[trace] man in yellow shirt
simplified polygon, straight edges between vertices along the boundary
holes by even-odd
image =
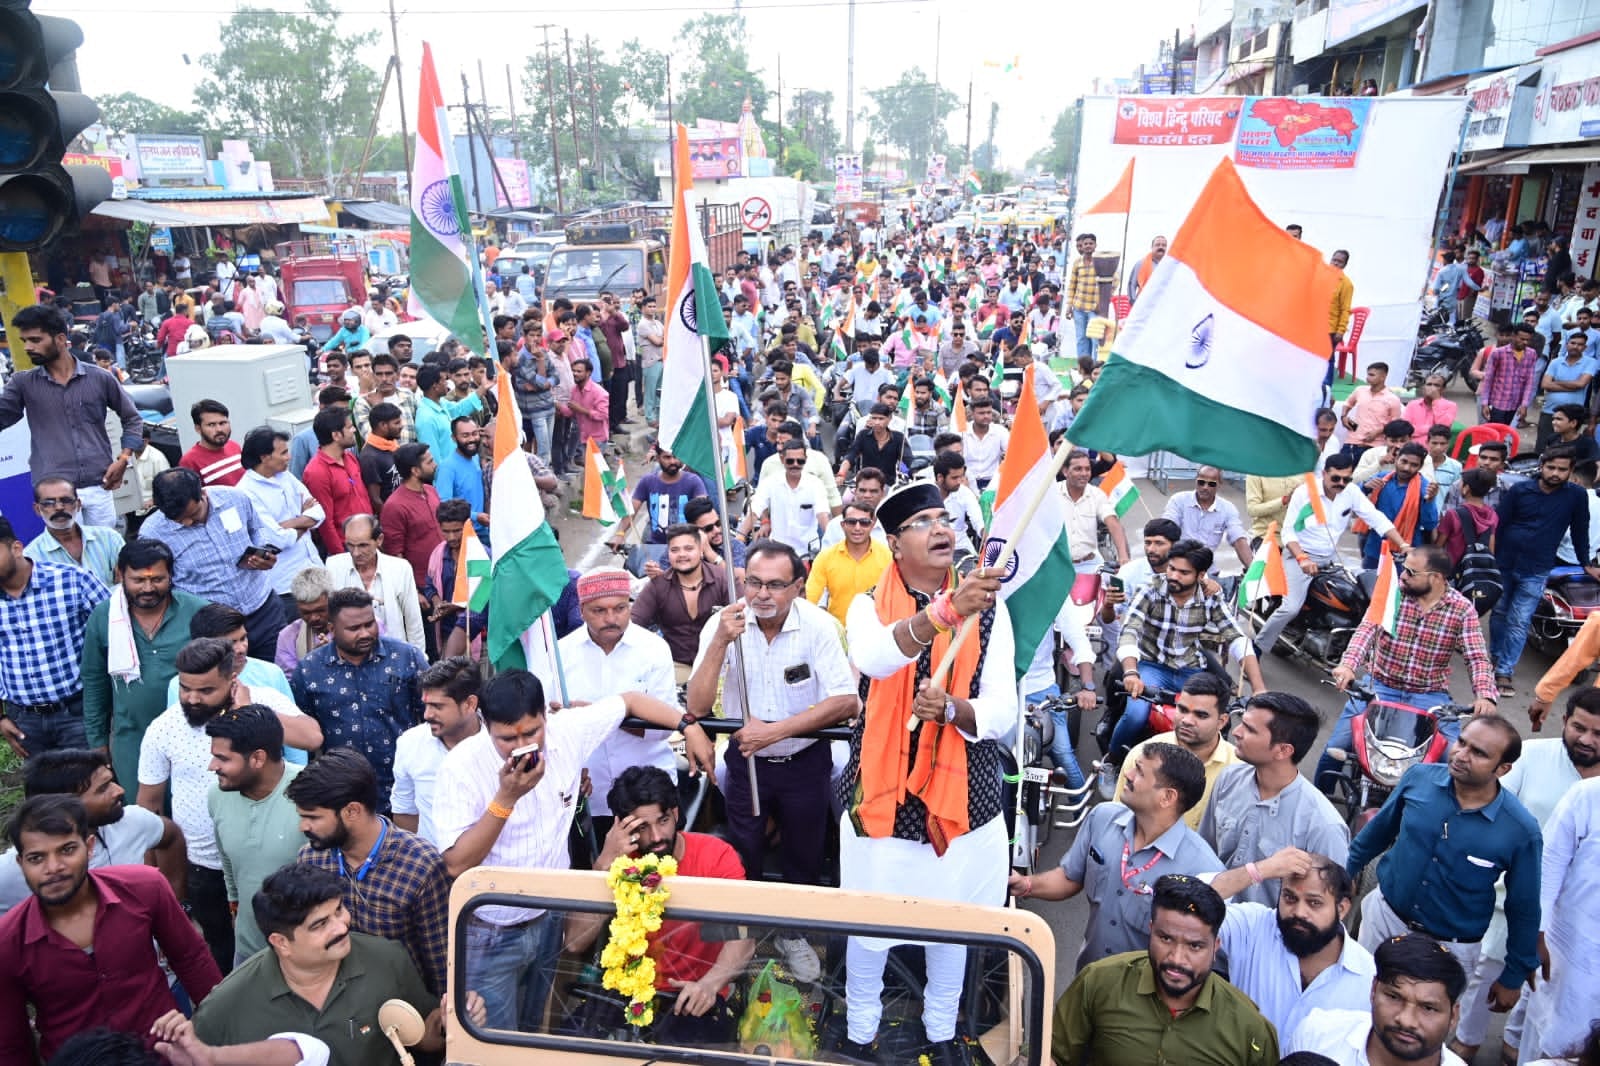
[[[1227,714],[1228,688],[1224,681],[1209,672],[1192,675],[1184,684],[1178,696],[1172,731],[1155,735],[1131,749],[1123,765],[1131,767],[1147,743],[1173,743],[1191,752],[1202,762],[1205,772],[1205,789],[1201,800],[1182,816],[1190,829],[1196,829],[1209,803],[1215,781],[1223,768],[1238,761],[1234,746],[1220,735]],[[1114,798],[1121,802],[1125,779],[1119,776]]]
[[[1245,480],[1246,510],[1251,521],[1250,533],[1254,541],[1264,537],[1269,526],[1275,522],[1280,526],[1280,538],[1290,496],[1304,481],[1304,475],[1278,476],[1248,475]]]
[[[872,536],[875,519],[873,508],[857,501],[844,506],[842,521],[844,539],[819,553],[814,560],[806,585],[806,596],[812,603],[822,606],[825,594],[827,611],[843,626],[850,605],[857,595],[875,587],[892,560],[890,548]]]

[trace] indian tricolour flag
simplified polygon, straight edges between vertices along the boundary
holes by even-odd
[[[488,604],[491,582],[485,579],[490,577],[492,570],[490,558],[477,535],[472,522],[468,522],[464,524],[460,548],[458,553],[455,580],[450,602],[474,612],[482,612]]]
[[[1169,450],[1196,462],[1257,475],[1298,475],[1316,463],[1315,418],[1329,353],[1325,313],[1338,284],[1338,274],[1312,247],[1294,239],[1261,212],[1250,198],[1230,159],[1219,163],[1115,339],[1112,354],[1072,428],[1075,443],[1127,456]],[[1261,285],[1263,275],[1274,278],[1272,286]]]
[[[707,379],[707,365],[701,339],[709,339],[714,347],[728,338],[715,280],[710,270],[703,240],[689,196],[693,188],[687,131],[681,122],[675,129],[676,180],[669,262],[667,326],[663,357],[660,438],[672,453],[708,481],[718,475],[717,438]]]
[[[602,527],[611,527],[629,515],[625,498],[619,498],[619,484],[616,476],[593,439],[586,441],[584,469],[585,473],[583,495],[583,516],[598,521]]]
[[[1061,495],[1054,489],[1048,441],[1034,391],[1034,367],[1027,367],[1006,454],[998,472],[993,514],[983,551],[986,565],[997,560],[1007,544],[1015,540],[1015,553],[1002,580],[1001,597],[1007,604],[1015,636],[1015,669],[1018,680],[1027,672],[1042,642],[1049,637],[1052,625],[1071,588],[1075,576]],[[1042,500],[1031,518],[1024,513],[1037,495]]]
[[[1396,632],[1402,599],[1402,592],[1397,563],[1393,558],[1390,545],[1385,541],[1382,548],[1371,600],[1364,621],[1376,624],[1392,636]]]
[[[490,584],[494,608],[490,615],[486,653],[497,669],[520,667],[533,671],[552,693],[558,691],[558,669],[548,613],[569,581],[563,554],[549,523],[527,457],[520,445],[516,403],[508,374],[501,373],[496,380],[499,416],[495,428],[490,512],[493,531],[493,559]]]
[[[429,45],[423,44],[415,159],[411,176],[410,269],[409,309],[414,316],[428,316],[450,329],[451,334],[474,350],[481,346],[484,326],[473,278],[475,255],[472,251],[465,193],[455,164],[446,112]]]
[[[1278,523],[1273,522],[1269,526],[1258,551],[1240,583],[1238,595],[1238,604],[1241,609],[1248,609],[1250,604],[1268,597],[1285,595],[1287,586],[1281,547],[1278,534]]]
[[[724,476],[724,488],[731,491],[739,482],[748,480],[748,463],[745,444],[746,425],[741,415],[736,415],[734,424],[731,428],[731,440],[726,442],[723,466]]]
[[[1100,485],[1101,490],[1108,496],[1119,520],[1137,503],[1140,497],[1140,492],[1119,458],[1103,476]],[[1068,436],[1076,441],[1075,435],[1069,432]]]
[[[964,179],[964,187],[967,193],[974,196],[981,192],[982,188],[982,182],[975,170],[969,168]]]

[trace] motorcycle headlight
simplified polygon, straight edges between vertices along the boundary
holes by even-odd
[[[1380,785],[1390,788],[1396,787],[1405,771],[1410,768],[1413,761],[1409,754],[1402,756],[1394,752],[1387,751],[1369,736],[1366,743],[1367,767],[1372,776]]]

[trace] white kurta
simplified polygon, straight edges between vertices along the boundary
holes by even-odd
[[[1530,1002],[1522,1049],[1530,1059],[1535,1055],[1558,1056],[1582,1045],[1598,1012],[1595,988],[1600,987],[1600,958],[1595,949],[1600,943],[1600,915],[1592,904],[1600,895],[1600,779],[1590,779],[1572,787],[1557,807],[1545,829],[1541,883],[1541,928],[1551,959],[1551,980],[1539,982]]]
[[[1004,905],[1010,853],[1003,816],[999,816],[953,840],[942,857],[930,845],[892,837],[870,838],[857,836],[847,812],[841,822],[840,845],[841,884],[843,888],[994,906]],[[971,701],[976,721],[975,733],[961,732],[969,741],[1000,740],[1016,728],[1019,713],[1014,672],[1014,637],[1004,603],[997,605],[979,681],[979,695]],[[854,600],[847,614],[847,643],[854,666],[870,678],[885,678],[904,668],[914,668],[915,658],[904,656],[893,638],[893,626],[884,626],[877,618],[875,601],[864,594]],[[915,941],[863,938],[866,946],[876,951]]]

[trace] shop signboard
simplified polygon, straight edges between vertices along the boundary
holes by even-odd
[[[1118,100],[1112,139],[1115,144],[1150,146],[1189,146],[1224,144],[1232,140],[1240,117],[1241,99],[1237,97],[1202,97],[1160,100],[1137,96],[1120,96]]]
[[[174,244],[170,227],[156,226],[150,230],[150,250],[155,253],[171,256],[174,250]]]
[[[205,179],[208,172],[204,138],[199,136],[175,135],[154,135],[140,134],[135,137],[135,158],[143,181],[159,181],[171,179]]]
[[[1593,277],[1596,254],[1600,251],[1600,163],[1591,163],[1585,168],[1574,222],[1570,249],[1574,270],[1579,278]]]
[[[1234,154],[1238,165],[1266,169],[1293,170],[1354,168],[1373,104],[1370,98],[1330,98],[1246,97]]]
[[[122,158],[112,155],[69,152],[62,155],[62,164],[66,166],[81,165],[102,167],[110,174],[112,181],[112,199],[127,199],[127,191]]]
[[[1468,128],[1462,145],[1463,151],[1470,152],[1500,148],[1504,145],[1520,74],[1520,67],[1469,81],[1465,87],[1469,108]]]
[[[1545,145],[1600,137],[1600,40],[1546,56],[1535,100],[1528,140],[1529,145]]]

